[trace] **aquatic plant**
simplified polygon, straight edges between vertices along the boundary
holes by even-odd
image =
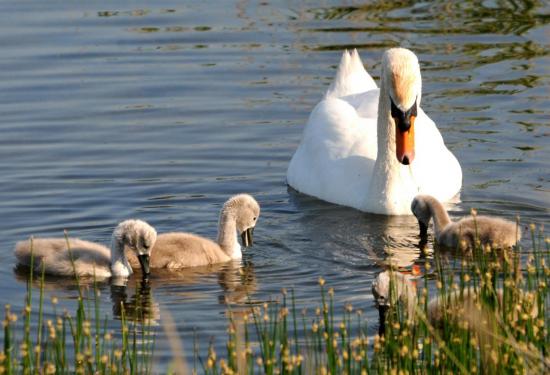
[[[44,320],[44,271],[39,280],[39,290],[38,303],[33,293],[34,276],[33,271],[33,259],[31,262],[23,312],[19,315],[13,311],[9,304],[5,306],[5,316],[3,322],[3,347],[0,353],[0,374],[51,374],[88,373],[99,374],[146,374],[151,372],[152,358],[154,342],[154,333],[149,325],[140,318],[138,308],[134,313],[134,317],[127,316],[121,303],[120,337],[116,339],[117,333],[107,330],[107,318],[100,318],[99,291],[94,279],[92,290],[81,287],[79,277],[75,279],[78,292],[76,311],[72,316],[68,311],[58,312],[58,298],[52,297],[51,301],[54,318]],[[37,314],[31,314],[37,308]]]
[[[282,290],[280,299],[239,312],[228,307],[229,318],[226,351],[222,359],[211,344],[204,359],[196,354],[202,367],[194,369],[208,374],[256,373],[275,374],[314,374],[417,373],[542,373],[550,371],[550,337],[547,327],[550,322],[547,309],[550,302],[548,284],[550,275],[549,260],[550,241],[543,238],[542,228],[536,236],[535,227],[531,226],[533,250],[525,253],[519,246],[507,252],[497,252],[478,243],[472,253],[455,261],[461,263],[456,267],[447,267],[437,251],[432,264],[426,261],[423,282],[417,289],[416,303],[412,312],[405,303],[390,295],[392,306],[386,314],[385,332],[369,342],[366,332],[366,323],[360,311],[355,311],[350,304],[343,305],[343,314],[337,319],[333,300],[334,290],[326,287],[324,278],[319,278],[320,304],[311,315],[305,309],[298,313],[293,291]]]
[[[362,312],[351,305],[334,306],[334,289],[327,286],[323,277],[318,280],[320,293],[317,307],[300,309],[293,290],[283,289],[279,299],[259,304],[250,301],[244,308],[227,305],[228,325],[225,352],[218,354],[211,343],[205,355],[201,355],[197,341],[194,353],[193,372],[209,374],[255,373],[276,374],[326,374],[417,373],[542,373],[550,371],[550,337],[547,327],[550,322],[547,309],[550,302],[548,284],[550,276],[550,241],[531,226],[533,250],[524,252],[519,246],[509,251],[497,252],[478,244],[470,254],[453,258],[454,265],[445,264],[445,259],[435,250],[434,259],[424,264],[424,276],[417,287],[413,309],[395,296],[397,277],[390,278],[390,310],[385,314],[385,331],[369,340],[366,321]],[[79,294],[74,315],[57,312],[57,300],[52,297],[53,319],[44,319],[44,274],[40,276],[38,298],[33,294],[33,271],[28,278],[24,312],[17,316],[8,304],[5,309],[3,346],[0,356],[0,374],[34,373],[57,373],[140,374],[156,372],[153,368],[154,333],[144,317],[128,317],[121,303],[120,332],[107,331],[107,319],[100,319],[99,292],[96,286],[87,291],[75,280]],[[174,359],[180,359],[184,353],[173,351]]]

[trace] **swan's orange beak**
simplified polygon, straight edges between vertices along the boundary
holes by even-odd
[[[399,126],[404,124],[397,124],[398,120],[396,118],[396,155],[399,162],[405,165],[409,165],[413,161],[415,156],[414,137],[414,126],[415,116],[410,115],[410,125],[407,130],[403,130],[406,126]]]
[[[414,103],[408,110],[404,111],[397,107],[390,95],[391,109],[391,115],[395,123],[396,133],[396,157],[401,164],[407,165],[411,164],[415,157],[414,132],[414,125],[417,114],[417,99]]]

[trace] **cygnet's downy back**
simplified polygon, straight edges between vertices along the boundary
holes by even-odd
[[[418,220],[420,228],[421,236],[426,236],[429,223],[433,218],[434,228],[434,236],[439,245],[451,248],[456,248],[460,246],[463,250],[473,248],[476,244],[476,239],[483,246],[489,245],[492,249],[505,248],[509,248],[515,245],[521,239],[521,233],[517,224],[513,222],[499,218],[494,217],[473,215],[463,218],[456,222],[451,221],[447,212],[441,203],[431,196],[427,195],[417,195],[411,203],[411,210]]]

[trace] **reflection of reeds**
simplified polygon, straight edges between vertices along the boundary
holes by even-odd
[[[51,298],[55,318],[44,321],[44,272],[41,273],[38,306],[34,305],[32,293],[33,279],[32,238],[31,240],[31,262],[27,285],[24,310],[22,314],[22,323],[18,323],[18,315],[12,312],[10,305],[5,305],[4,334],[4,343],[0,358],[0,374],[22,373],[27,374],[53,374],[82,373],[113,374],[143,374],[150,373],[154,334],[150,328],[144,324],[138,326],[137,322],[142,320],[135,317],[130,323],[121,305],[121,336],[119,340],[113,339],[114,333],[107,330],[106,323],[102,324],[99,307],[99,292],[94,283],[92,298],[80,288],[79,279],[75,279],[79,293],[75,316],[70,315],[66,310],[63,314],[57,312],[57,298]],[[35,326],[33,321],[32,310],[38,308]],[[19,329],[23,332],[22,339],[17,339]],[[32,334],[36,329],[36,337]]]
[[[550,336],[548,332],[549,317],[546,311],[550,303],[548,285],[550,274],[550,242],[536,235],[534,225],[532,231],[533,251],[525,255],[518,247],[511,252],[499,253],[478,245],[469,257],[459,259],[457,267],[444,267],[436,251],[435,267],[426,264],[426,274],[435,274],[435,279],[426,277],[419,284],[412,310],[407,301],[389,297],[394,302],[387,313],[385,333],[368,342],[362,315],[347,304],[341,317],[337,317],[333,303],[333,290],[326,288],[324,280],[320,279],[320,306],[309,317],[305,309],[300,319],[293,293],[288,301],[287,292],[283,291],[280,301],[254,307],[238,317],[230,312],[226,355],[222,358],[210,347],[202,368],[205,374],[231,373],[332,374],[386,373],[392,371],[399,373],[502,373],[542,373],[550,371]],[[430,299],[430,290],[436,295]]]

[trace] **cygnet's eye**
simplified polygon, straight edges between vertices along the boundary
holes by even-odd
[[[254,216],[253,221],[256,221],[257,218],[255,217]]]

